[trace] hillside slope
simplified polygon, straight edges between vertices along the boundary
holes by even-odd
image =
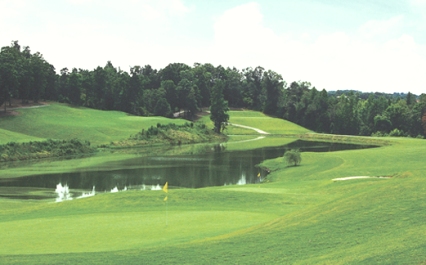
[[[90,141],[93,145],[106,144],[115,141],[126,139],[131,135],[135,134],[143,129],[152,126],[156,126],[157,123],[166,124],[170,123],[183,124],[187,121],[179,119],[170,119],[162,117],[146,117],[130,116],[126,113],[115,111],[102,111],[80,107],[71,107],[65,104],[53,103],[48,106],[41,108],[23,109],[15,110],[20,114],[15,116],[0,117],[0,144],[4,144],[11,141],[24,142],[51,138],[52,139],[71,139],[75,138]]]

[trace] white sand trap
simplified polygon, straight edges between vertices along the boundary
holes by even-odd
[[[378,176],[380,177],[370,176],[350,176],[352,177],[336,178],[331,180],[336,181],[341,181],[348,180],[359,179],[376,178],[382,178],[386,179],[390,177],[382,177]]]

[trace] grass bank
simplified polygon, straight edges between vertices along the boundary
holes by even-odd
[[[160,117],[142,117],[130,116],[122,112],[112,111],[102,111],[85,108],[70,107],[64,104],[53,103],[42,108],[24,108],[16,110],[18,115],[0,117],[0,162],[75,155],[93,153],[95,147],[110,148],[123,148],[169,144],[174,145],[205,142],[223,141],[224,137],[216,135],[204,125],[191,123],[181,119],[171,119]],[[89,148],[81,148],[87,145]],[[76,146],[77,142],[82,144]]]

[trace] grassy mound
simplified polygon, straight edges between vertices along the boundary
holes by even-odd
[[[19,115],[15,116],[7,116],[0,119],[1,124],[0,137],[0,144],[5,144],[12,141],[23,142],[46,139],[62,139],[66,140],[75,139],[79,139],[83,141],[89,141],[95,146],[125,139],[141,130],[141,128],[147,128],[154,126],[158,123],[166,124],[172,122],[180,125],[185,123],[185,120],[175,119],[176,120],[160,117],[146,117],[130,116],[126,113],[115,111],[102,111],[80,107],[69,107],[68,105],[56,103],[51,103],[51,105],[40,108],[26,109],[18,109]]]

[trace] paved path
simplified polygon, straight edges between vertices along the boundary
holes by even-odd
[[[17,107],[7,108],[7,110],[13,110],[22,109],[37,108],[49,106],[49,104],[45,104],[43,105],[27,106],[23,106]]]
[[[242,127],[243,128],[255,130],[257,132],[261,134],[269,134],[269,133],[264,131],[257,128],[247,126],[243,125],[236,124],[230,123],[227,124],[229,125],[238,127]]]

